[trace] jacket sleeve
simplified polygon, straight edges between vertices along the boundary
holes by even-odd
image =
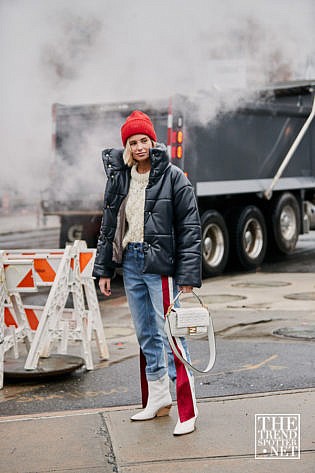
[[[112,245],[107,240],[104,234],[104,226],[103,228],[104,216],[101,225],[100,234],[98,239],[96,255],[94,264],[93,273],[93,277],[107,277],[112,278],[116,269],[107,265],[107,261],[110,261],[112,256]]]
[[[199,213],[195,195],[192,186],[187,178],[180,170],[176,170],[173,185],[174,224],[175,242],[175,280],[178,285],[187,285],[195,287],[201,287],[202,282],[201,277],[201,227]]]
[[[107,251],[107,245],[105,245],[102,241],[100,236],[98,241],[97,248],[96,256],[94,264],[93,272],[93,276],[96,277],[106,277],[111,278],[113,277],[115,272],[115,268],[107,266],[106,267]]]
[[[108,188],[111,183],[107,182],[104,196],[103,215],[97,246],[96,254],[93,271],[93,277],[107,277],[112,278],[114,274],[115,270],[110,263],[112,260],[112,244],[106,234],[105,227],[106,229],[106,222],[108,221],[108,217],[107,213],[110,211],[107,207],[106,202],[107,200]]]
[[[130,171],[123,161],[123,150],[110,148],[102,151],[102,157],[107,178],[104,196],[103,213],[103,217],[98,241],[95,261],[94,266],[93,275],[97,277],[113,277],[116,268],[118,264],[114,261],[113,252],[114,242],[117,225],[117,218],[121,204],[126,196],[128,188]]]

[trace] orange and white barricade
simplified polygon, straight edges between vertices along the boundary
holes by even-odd
[[[27,262],[32,269],[32,273],[28,273],[24,280],[30,284],[29,290],[37,290],[42,286],[51,286],[45,305],[41,307],[23,306],[23,327],[26,326],[29,334],[33,335],[24,368],[28,370],[36,369],[40,357],[49,356],[51,345],[57,341],[59,342],[58,353],[67,354],[69,340],[81,340],[82,354],[88,371],[94,368],[91,343],[94,335],[96,341],[100,359],[108,359],[109,355],[92,273],[96,250],[88,249],[84,241],[76,241],[73,246],[69,246],[64,250],[16,250],[4,252],[7,264],[14,266],[18,260]],[[73,309],[64,309],[70,292],[72,294],[73,304]],[[15,288],[13,279],[10,286],[12,292]],[[8,320],[9,305],[5,304]],[[16,287],[20,284],[16,279]],[[20,326],[18,322],[16,328]]]
[[[27,349],[29,348],[32,341],[33,335],[29,325],[27,317],[20,294],[20,292],[33,292],[37,290],[34,284],[33,273],[33,265],[32,261],[28,260],[17,259],[13,262],[7,260],[5,251],[0,251],[0,390],[3,386],[3,372],[4,354],[11,349],[13,349],[15,358],[19,357],[18,342],[25,341]]]
[[[85,361],[86,368],[90,370],[94,368],[91,347],[92,335],[95,334],[99,354],[101,359],[108,359],[109,355],[96,294],[92,273],[95,256],[95,249],[87,249],[85,241],[76,241],[73,246],[68,246],[65,250],[60,262],[43,311],[25,364],[25,369],[35,369],[40,356],[48,356],[51,343],[57,339],[61,339],[60,352],[65,353],[66,340],[76,338],[82,341],[82,356]],[[72,293],[74,312],[77,324],[75,332],[67,324],[63,316],[63,312],[68,296]],[[84,291],[86,296],[87,308],[85,306]],[[48,278],[42,284],[48,284]],[[61,332],[66,331],[67,336]],[[63,324],[64,329],[60,328]],[[44,273],[42,271],[41,279]]]
[[[3,374],[4,352],[4,314],[5,295],[4,276],[4,268],[2,263],[0,261],[0,390],[3,386]]]

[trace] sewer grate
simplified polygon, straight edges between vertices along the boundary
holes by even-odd
[[[291,285],[291,283],[282,281],[266,281],[264,282],[241,282],[232,284],[233,287],[247,288],[274,287],[282,287],[286,286]]]
[[[311,300],[315,300],[315,292],[304,292],[300,293],[295,293],[283,296],[286,298],[292,300],[304,300],[306,301]]]
[[[274,330],[273,333],[274,335],[282,337],[289,338],[305,340],[315,340],[315,326],[313,325],[308,325],[310,326],[289,327],[285,327]]]

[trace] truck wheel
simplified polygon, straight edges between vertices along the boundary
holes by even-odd
[[[231,219],[230,235],[231,245],[233,248],[232,254],[236,257],[241,266],[247,270],[251,270],[257,268],[263,261],[266,253],[267,245],[267,231],[264,217],[260,210],[255,206],[248,206],[235,212]]]
[[[281,254],[288,254],[292,253],[296,246],[296,245],[300,231],[300,211],[298,202],[294,195],[288,192],[282,193],[274,204],[271,210],[271,245],[275,247]]]
[[[216,211],[207,211],[201,216],[202,234],[202,260],[203,276],[208,277],[221,274],[224,270],[227,264],[229,249],[229,237],[227,228],[223,217]]]

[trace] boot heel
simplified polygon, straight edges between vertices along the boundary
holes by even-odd
[[[172,406],[171,403],[170,405],[162,407],[157,411],[156,416],[159,417],[165,416],[169,415],[170,410]]]

